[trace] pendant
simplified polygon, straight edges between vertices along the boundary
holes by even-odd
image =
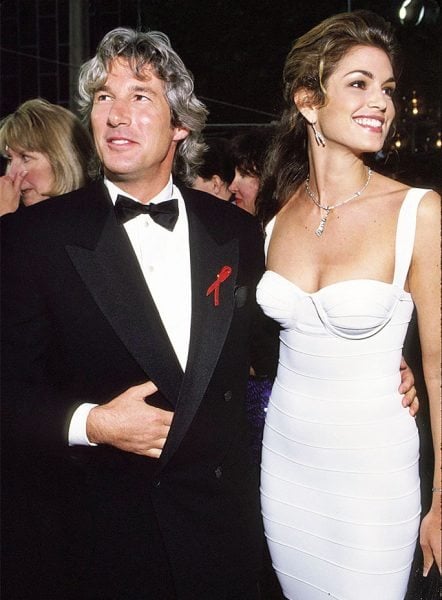
[[[330,210],[331,209],[326,209],[326,213],[321,219],[320,223],[318,227],[315,231],[315,234],[319,237],[322,235],[325,227]]]

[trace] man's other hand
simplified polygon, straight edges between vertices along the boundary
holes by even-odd
[[[150,406],[145,399],[159,390],[150,380],[142,384],[132,387],[107,403],[93,408],[89,414],[86,427],[88,439],[93,443],[111,445],[124,451],[153,458],[159,458],[167,438],[173,418],[173,412]]]

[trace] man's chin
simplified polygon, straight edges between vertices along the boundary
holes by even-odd
[[[111,181],[116,183],[121,182],[130,181],[134,179],[134,175],[130,172],[126,172],[123,170],[113,170],[104,168],[104,173],[105,177]]]

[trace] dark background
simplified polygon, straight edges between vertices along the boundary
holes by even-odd
[[[194,75],[197,95],[206,103],[210,111],[206,135],[230,135],[240,129],[255,124],[265,124],[278,117],[281,106],[281,76],[284,60],[294,40],[318,22],[334,13],[363,8],[373,10],[394,23],[405,54],[405,67],[400,84],[402,119],[399,129],[401,146],[388,158],[386,170],[408,183],[441,188],[442,156],[440,145],[442,84],[440,71],[442,29],[441,16],[435,19],[435,9],[440,8],[440,0],[412,0],[408,10],[413,19],[407,24],[400,23],[397,13],[403,0],[127,0],[0,0],[0,117],[12,112],[18,104],[31,97],[41,96],[75,110],[75,91],[78,66],[93,54],[98,42],[107,31],[119,25],[161,30],[170,36],[172,44]],[[421,4],[428,6],[422,23],[415,25]],[[418,115],[411,114],[413,97],[418,105]]]

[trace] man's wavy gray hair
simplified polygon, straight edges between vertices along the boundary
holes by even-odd
[[[127,28],[116,28],[106,34],[98,46],[96,55],[81,67],[79,79],[79,108],[84,120],[89,127],[94,95],[106,81],[110,63],[118,56],[127,60],[136,76],[141,76],[144,67],[148,65],[154,69],[158,77],[164,81],[165,94],[171,110],[171,118],[172,126],[181,126],[189,131],[188,137],[178,143],[173,166],[173,174],[190,185],[194,179],[196,170],[201,163],[205,147],[200,135],[205,125],[208,112],[204,104],[198,100],[194,93],[194,83],[192,74],[187,70],[182,60],[172,48],[169,39],[164,33],[156,31],[143,32]]]

